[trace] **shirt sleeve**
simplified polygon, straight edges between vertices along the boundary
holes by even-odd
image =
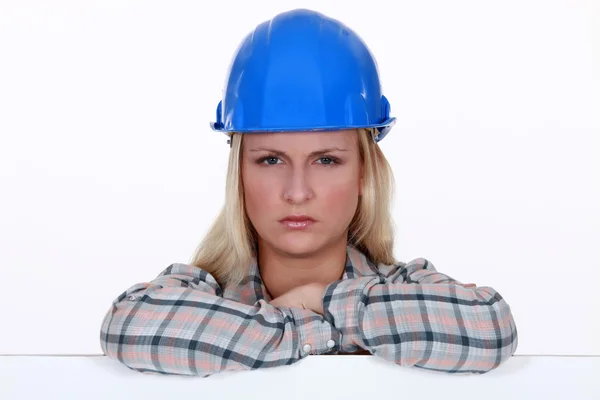
[[[326,343],[339,343],[340,333],[320,315],[308,310],[273,306],[262,299],[251,306],[224,298],[220,287],[212,275],[195,266],[179,263],[168,266],[154,281],[134,284],[115,299],[101,323],[100,341],[103,352],[110,358],[117,360],[129,368],[142,373],[208,376],[221,371],[242,370],[272,367],[292,364],[309,355],[337,351],[337,346],[329,348]]]
[[[400,263],[386,274],[337,281],[327,285],[323,299],[324,318],[342,332],[344,344],[351,343],[368,350],[375,355],[402,366],[412,366],[440,372],[481,374],[496,368],[514,354],[518,344],[517,329],[509,306],[500,294],[491,287],[467,288],[454,279],[437,271],[431,262],[423,258],[418,258],[406,264]]]

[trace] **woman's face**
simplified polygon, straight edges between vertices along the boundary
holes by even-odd
[[[270,247],[276,251],[294,255],[309,254],[327,246],[347,241],[347,230],[356,210],[361,189],[361,164],[356,130],[340,130],[340,131],[265,133],[245,134],[242,151],[242,176],[247,214],[258,234],[261,245]]]

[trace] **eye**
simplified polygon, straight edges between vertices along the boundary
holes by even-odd
[[[278,163],[278,161],[282,161],[277,157],[272,156],[268,156],[263,158],[262,158],[259,160],[258,160],[261,164],[274,165]]]
[[[328,165],[337,164],[338,162],[338,160],[336,158],[328,156],[326,156],[318,159],[318,163],[325,164],[323,165]]]

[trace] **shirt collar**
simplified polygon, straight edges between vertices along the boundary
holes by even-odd
[[[348,245],[346,249],[346,262],[342,280],[351,279],[366,276],[380,275],[377,267],[372,261],[367,258],[365,254],[352,246]],[[263,299],[268,302],[272,300],[261,278],[259,269],[255,258],[253,258],[249,266],[248,275],[250,281],[249,284],[253,287],[256,299]]]

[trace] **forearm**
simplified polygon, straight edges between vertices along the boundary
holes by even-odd
[[[117,360],[131,369],[141,372],[207,376],[225,370],[239,370],[271,367],[292,364],[307,356],[304,347],[310,339],[313,351],[328,351],[326,343],[332,338],[339,338],[339,334],[327,321],[313,313],[303,310],[279,309],[261,300],[253,305],[246,305],[217,296],[212,285],[197,280],[199,272],[181,264],[164,275],[150,282],[133,285],[116,299],[102,321],[100,337],[102,349],[107,356]]]
[[[353,343],[387,360],[398,364],[448,372],[483,373],[495,368],[513,354],[517,346],[517,331],[509,306],[495,290],[489,287],[468,289],[456,284],[419,284],[389,283],[384,278],[370,277],[335,282],[326,289],[323,302],[325,318],[342,332],[345,343]]]

